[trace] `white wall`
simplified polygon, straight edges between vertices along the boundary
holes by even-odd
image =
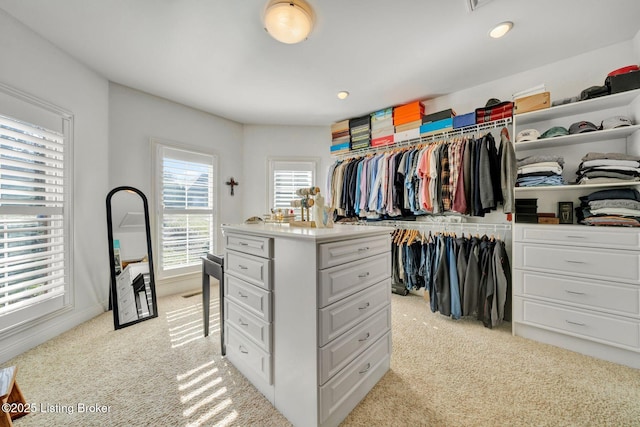
[[[74,175],[73,252],[73,309],[37,325],[23,332],[0,338],[0,363],[71,328],[103,312],[107,305],[109,284],[109,269],[106,225],[105,202],[108,186],[108,85],[107,81],[82,65],[31,31],[0,9],[0,57],[3,63],[0,67],[0,82],[72,112],[74,116]]]
[[[315,157],[320,160],[317,175],[318,179],[315,184],[324,193],[327,167],[334,161],[330,155],[331,135],[330,126],[280,126],[244,125],[244,154],[243,158],[244,174],[244,180],[236,191],[242,196],[243,204],[243,220],[251,216],[261,216],[268,211],[268,202],[267,198],[268,186],[268,157],[306,158]]]
[[[523,72],[501,79],[433,99],[425,101],[425,109],[427,113],[435,112],[452,107],[459,115],[472,112],[477,108],[484,106],[487,100],[491,98],[497,98],[503,101],[511,100],[514,93],[536,86],[543,83],[551,94],[551,101],[580,95],[581,91],[591,86],[604,85],[605,78],[610,71],[628,65],[637,63],[640,55],[640,32],[636,39],[635,53],[632,40],[613,45]],[[483,64],[483,66],[493,66],[497,68],[500,64]]]
[[[239,182],[244,183],[242,159],[243,151],[243,130],[241,124],[234,122],[117,84],[109,83],[109,184],[110,188],[126,185],[138,188],[148,197],[152,230],[152,241],[156,241],[153,231],[154,222],[152,184],[151,138],[174,142],[217,155],[219,168],[218,178],[218,223],[238,222],[242,220],[242,199],[237,196],[231,197],[225,183],[232,176]],[[200,274],[198,274],[162,281],[156,280],[156,289],[159,296],[166,295],[200,287]],[[217,253],[222,251],[222,237],[219,231]]]

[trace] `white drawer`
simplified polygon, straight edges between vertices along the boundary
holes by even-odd
[[[225,325],[226,355],[230,361],[240,369],[245,368],[251,369],[254,373],[268,384],[272,384],[272,359],[271,354],[261,349],[243,334],[237,331],[231,326]]]
[[[224,286],[225,298],[230,298],[235,302],[253,315],[267,323],[272,321],[271,298],[271,293],[265,290],[242,281],[231,275],[225,274]]]
[[[389,369],[392,346],[390,333],[388,333],[358,357],[320,389],[320,423],[324,423],[334,412],[342,412],[346,416]]]
[[[634,321],[611,316],[597,314],[576,309],[572,309],[539,302],[524,300],[519,297],[514,297],[514,304],[518,304],[522,310],[514,310],[514,313],[521,312],[521,317],[513,320],[528,324],[546,327],[561,332],[576,336],[580,336],[611,344],[640,348],[640,321]]]
[[[633,285],[615,284],[608,281],[594,281],[586,279],[580,279],[557,275],[514,269],[514,295],[544,298],[560,302],[564,302],[582,306],[586,308],[593,308],[611,312],[615,314],[622,314],[636,316],[640,316],[640,286]]]
[[[320,365],[319,376],[319,384],[323,384],[328,380],[360,353],[369,347],[383,335],[391,330],[391,307],[387,306],[351,330],[325,346],[319,349],[319,361]]]
[[[132,286],[130,284],[122,289],[118,288],[117,293],[117,298],[119,307],[123,307],[132,304],[135,306],[135,298]]]
[[[272,260],[262,258],[255,256],[232,251],[226,251],[225,272],[231,274],[257,286],[267,289],[271,289],[271,282]]]
[[[273,258],[273,239],[267,237],[263,237],[250,235],[234,234],[225,234],[225,248],[266,258]]]
[[[224,317],[226,322],[232,326],[237,330],[245,334],[266,352],[271,352],[272,344],[271,335],[272,337],[272,324],[263,321],[257,318],[250,313],[228,299],[224,299],[225,311]]]
[[[388,250],[386,253],[350,263],[323,270],[319,272],[320,277],[318,291],[318,307],[321,308],[340,300],[356,292],[366,288],[390,276],[391,274],[391,255]]]
[[[607,249],[579,248],[564,246],[556,246],[514,243],[514,268],[533,269],[539,269],[543,271],[552,271],[608,280],[622,280],[640,283],[640,252],[624,251],[619,251]]]
[[[379,236],[321,244],[319,246],[319,258],[318,263],[320,269],[326,268],[369,257],[375,255],[390,251],[391,239],[390,235]]]
[[[138,311],[134,300],[131,300],[131,302],[121,305],[119,300],[118,305],[118,315],[120,325],[127,323],[138,320]]]
[[[640,231],[635,229],[615,229],[604,227],[599,228],[579,226],[517,225],[514,228],[514,241],[521,242],[552,243],[565,245],[615,248],[636,250],[640,249]]]
[[[375,285],[359,292],[325,308],[319,310],[319,346],[323,346],[340,335],[349,330],[378,310],[390,304],[391,285],[390,277]]]

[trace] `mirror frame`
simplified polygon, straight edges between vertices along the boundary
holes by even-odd
[[[110,298],[113,312],[114,326],[116,330],[154,318],[158,317],[152,250],[149,217],[148,202],[146,197],[143,192],[136,188],[129,186],[121,186],[113,189],[109,192],[106,198],[107,223],[108,235],[109,253],[111,280],[110,293]],[[113,239],[111,200],[114,195],[121,191],[135,192],[142,199],[144,210],[145,227],[149,273],[153,313],[146,317],[135,320],[124,324],[120,324],[117,297],[117,279],[115,267],[115,257]]]

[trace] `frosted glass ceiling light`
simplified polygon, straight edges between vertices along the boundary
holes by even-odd
[[[490,37],[495,38],[500,38],[502,37],[512,29],[513,25],[513,23],[509,21],[507,21],[499,24],[494,27],[489,33]]]
[[[346,99],[349,95],[349,92],[347,91],[341,91],[337,93],[337,97],[342,100]]]
[[[305,40],[308,36],[312,29],[314,21],[313,12],[310,6],[303,0],[270,0],[266,7],[264,15],[264,20],[265,30],[275,39],[283,43],[290,44],[294,44]]]

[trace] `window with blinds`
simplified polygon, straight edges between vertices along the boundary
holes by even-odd
[[[291,209],[291,201],[300,198],[296,194],[296,190],[300,188],[307,188],[314,185],[315,178],[316,162],[312,160],[299,160],[273,159],[269,161],[270,167],[270,181],[269,198],[270,208],[281,209],[284,211]],[[297,220],[301,219],[300,208],[294,210]]]
[[[68,210],[70,186],[68,133],[70,128],[70,117],[62,117],[61,132],[46,129],[31,123],[0,115],[0,322],[6,328],[50,313],[63,307],[68,286],[70,249],[69,237],[69,217]]]
[[[157,159],[158,180],[156,199],[159,204],[158,208],[159,216],[157,223],[159,269],[158,276],[162,278],[198,271],[201,267],[201,258],[215,249],[215,174],[216,158],[212,155],[172,147],[162,144],[157,144]]]

